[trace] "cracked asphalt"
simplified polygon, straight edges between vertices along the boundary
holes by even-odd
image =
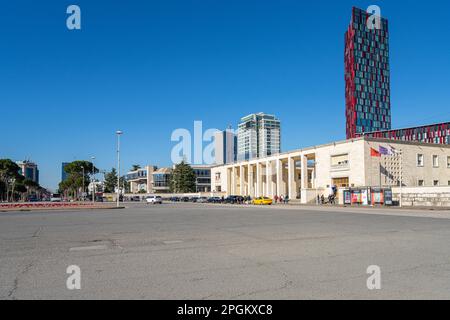
[[[0,213],[0,299],[450,299],[450,212],[377,210],[339,208],[277,207],[238,207],[202,204],[165,204],[158,206],[131,203],[125,210],[100,210]],[[67,267],[75,264],[81,268],[81,290],[67,290]],[[381,267],[381,290],[367,290],[367,270],[372,264]]]

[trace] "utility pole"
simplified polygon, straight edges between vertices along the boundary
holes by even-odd
[[[118,130],[117,132],[116,130],[117,140],[117,187],[116,206],[119,207],[120,197],[120,137],[123,133],[122,131]]]
[[[402,197],[403,189],[402,191],[403,179],[403,153],[401,149],[399,153],[400,155],[400,198],[399,203],[400,209],[402,206]]]
[[[92,163],[91,161],[92,165],[92,175],[93,179],[92,184],[92,201],[94,205],[95,203],[95,168],[94,163],[95,157],[91,157]]]
[[[85,170],[84,166],[80,167],[82,168],[82,173],[83,175],[82,180],[83,178],[82,187],[82,191],[83,203],[85,200]]]

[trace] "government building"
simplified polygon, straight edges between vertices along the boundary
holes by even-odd
[[[316,146],[253,160],[239,162],[222,166],[216,166],[211,169],[212,187],[213,192],[221,192],[227,195],[237,195],[255,197],[265,196],[271,198],[278,196],[287,196],[292,200],[297,199],[303,204],[314,203],[318,196],[324,195],[326,197],[336,190],[348,188],[352,189],[369,187],[376,188],[420,187],[437,187],[450,186],[450,146],[374,138],[363,137]]]

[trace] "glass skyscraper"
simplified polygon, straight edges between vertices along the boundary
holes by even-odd
[[[368,21],[371,15],[365,11],[354,7],[352,13],[351,23],[345,35],[345,84],[346,106],[346,134],[348,139],[354,138],[363,133],[390,130],[391,126],[390,76],[389,53],[389,37],[388,20],[381,17],[379,27],[374,25],[370,29]]]
[[[280,133],[280,121],[275,116],[262,113],[252,114],[242,118],[238,128],[238,159],[239,161],[265,157],[277,154],[281,152]]]

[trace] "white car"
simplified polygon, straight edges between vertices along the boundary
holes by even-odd
[[[159,196],[150,196],[146,198],[146,202],[149,204],[162,204],[162,198]]]

